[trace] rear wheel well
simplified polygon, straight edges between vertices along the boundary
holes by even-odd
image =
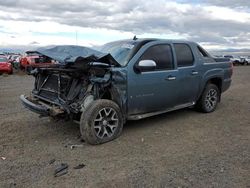
[[[205,89],[208,84],[212,84],[216,85],[220,93],[219,96],[219,102],[221,100],[221,96],[222,86],[222,79],[217,77],[218,78],[212,78],[209,80],[207,82],[205,86]]]
[[[222,81],[220,77],[219,79],[217,76],[217,78],[213,78],[208,81],[206,85],[209,83],[213,84],[217,86],[220,92],[221,92],[222,85]]]

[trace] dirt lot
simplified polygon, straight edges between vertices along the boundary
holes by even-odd
[[[246,67],[235,67],[232,87],[222,96],[222,101],[215,112],[210,114],[202,114],[190,109],[186,109],[138,121],[128,122],[125,126],[121,137],[109,143],[98,146],[91,146],[81,142],[79,138],[79,132],[77,124],[58,122],[53,122],[46,118],[41,119],[35,114],[22,107],[19,100],[19,95],[24,93],[28,94],[33,87],[33,77],[21,75],[0,76],[0,187],[124,187],[235,187],[250,187],[250,66]],[[68,163],[69,169],[66,175],[54,178],[53,174],[56,166],[62,162]],[[82,163],[86,164],[84,168],[76,170],[72,167]],[[70,149],[71,144],[84,144],[81,148]],[[53,164],[48,164],[52,158],[56,160]]]

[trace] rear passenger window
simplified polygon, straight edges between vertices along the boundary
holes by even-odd
[[[175,52],[176,52],[177,62],[178,67],[182,67],[189,66],[193,65],[194,61],[194,58],[192,52],[190,48],[187,44],[174,44]]]
[[[162,70],[169,69],[173,69],[173,62],[172,51],[170,45],[162,44],[160,45],[156,45],[148,48],[141,57],[140,60],[152,60],[156,62],[156,70]]]

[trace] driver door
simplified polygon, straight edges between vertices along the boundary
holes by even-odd
[[[145,49],[145,47],[140,50],[144,50],[137,61],[129,67],[128,74],[128,114],[130,115],[141,114],[145,113],[158,111],[174,107],[178,101],[177,83],[178,72],[175,68],[174,60],[171,45],[169,44],[164,44],[155,44],[150,46]],[[156,64],[155,70],[150,70],[143,72],[138,72],[135,68],[141,60],[153,60]]]

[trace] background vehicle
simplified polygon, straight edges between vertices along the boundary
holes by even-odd
[[[34,69],[40,67],[48,67],[52,65],[53,63],[52,59],[39,53],[36,51],[27,51],[25,56],[21,58],[20,63],[20,68],[26,70],[28,72],[29,72]]]
[[[244,65],[245,61],[244,58],[240,57],[241,56],[229,55],[224,55],[224,58],[226,58],[230,59],[230,63],[231,62],[235,65]]]
[[[0,56],[0,74],[4,73],[11,74],[13,73],[13,68],[11,63],[9,63],[7,57],[4,56]]]
[[[245,63],[246,65],[250,65],[250,56],[246,56],[245,59]]]
[[[21,55],[13,54],[15,55],[11,55],[9,58],[9,61],[15,69],[18,69],[20,66],[20,61]]]
[[[24,105],[31,110],[43,116],[49,116],[60,119],[73,120],[80,122],[80,131],[83,139],[90,144],[99,144],[107,142],[116,138],[120,135],[124,124],[128,120],[137,120],[159,114],[187,107],[194,106],[199,110],[206,113],[213,112],[216,108],[218,103],[221,99],[221,94],[229,88],[231,83],[231,78],[233,70],[232,63],[226,62],[217,62],[201,47],[196,43],[184,41],[152,39],[138,39],[134,40],[126,40],[109,43],[103,46],[99,52],[87,48],[82,52],[78,54],[74,53],[75,57],[69,62],[67,58],[58,67],[48,68],[39,68],[33,74],[35,77],[35,87],[32,92],[31,96],[20,95],[20,98]],[[57,48],[46,52],[46,55],[54,59],[58,57],[67,57],[66,48],[64,50]]]

